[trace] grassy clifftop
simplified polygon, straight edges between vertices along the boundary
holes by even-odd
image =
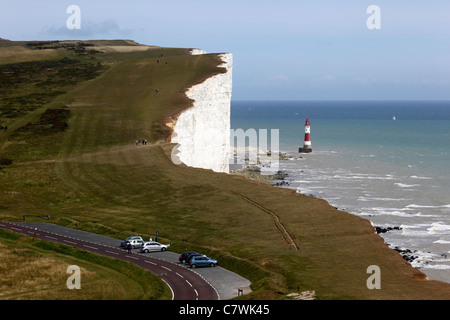
[[[20,220],[24,214],[50,215],[52,222],[122,238],[134,231],[140,235],[153,236],[157,230],[161,237],[173,242],[173,250],[198,249],[217,257],[224,266],[252,280],[253,298],[286,299],[290,287],[298,287],[302,290],[314,290],[319,299],[450,299],[450,284],[433,281],[422,281],[423,274],[413,268],[396,252],[388,248],[367,220],[337,210],[324,201],[235,176],[175,165],[170,160],[171,144],[165,141],[171,132],[164,124],[192,104],[184,93],[187,88],[221,71],[218,54],[191,56],[188,49],[141,46],[129,41],[50,42],[33,45],[0,41],[0,52],[25,51],[23,55],[11,55],[0,64],[0,75],[5,83],[12,81],[11,74],[20,75],[21,81],[2,90],[0,125],[9,127],[7,132],[0,132],[0,157],[13,161],[0,169],[0,220]],[[62,121],[68,124],[50,132],[36,129],[47,109],[69,110]],[[366,271],[371,264],[381,268],[381,290],[369,290],[365,284],[369,276]],[[135,140],[149,139],[147,146],[135,146]],[[43,72],[30,72],[30,63]]]

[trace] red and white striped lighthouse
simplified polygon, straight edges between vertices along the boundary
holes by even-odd
[[[303,148],[299,148],[299,153],[308,153],[312,152],[311,142],[310,135],[310,124],[309,119],[306,119],[305,126],[305,133],[304,144]]]

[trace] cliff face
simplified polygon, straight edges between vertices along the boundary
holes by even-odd
[[[222,172],[229,173],[230,141],[230,112],[232,85],[232,54],[220,54],[223,63],[219,66],[226,68],[227,72],[210,77],[202,83],[191,87],[186,93],[189,98],[194,100],[193,107],[186,110],[179,116],[174,127],[171,142],[178,144],[177,149],[178,153],[176,155],[181,162],[189,166],[199,168],[210,169],[217,172]]]

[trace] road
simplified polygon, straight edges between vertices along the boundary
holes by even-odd
[[[49,223],[20,223],[0,222],[0,228],[27,235],[33,237],[36,231],[37,238],[44,240],[58,242],[106,256],[131,262],[156,274],[171,288],[173,300],[211,300],[228,299],[238,295],[238,288],[244,288],[244,294],[249,292],[250,281],[236,274],[220,267],[212,268],[198,268],[194,271],[178,263],[178,253],[168,251],[164,252],[142,253],[134,249],[132,255],[119,246],[120,240],[83,231],[63,227]]]

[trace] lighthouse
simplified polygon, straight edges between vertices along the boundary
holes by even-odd
[[[305,124],[305,133],[304,144],[303,148],[299,148],[299,153],[308,153],[312,152],[310,134],[310,124],[309,119],[306,119]]]

